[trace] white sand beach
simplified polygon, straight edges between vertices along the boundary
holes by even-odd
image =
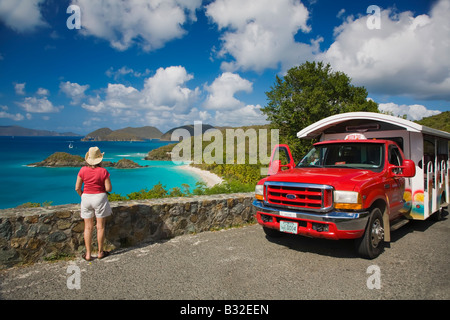
[[[199,169],[200,168],[193,167],[189,165],[180,165],[182,166],[177,166],[178,169],[180,169],[192,172],[200,176],[202,180],[206,183],[207,187],[211,187],[217,184],[221,184],[224,180],[215,174],[208,171]]]

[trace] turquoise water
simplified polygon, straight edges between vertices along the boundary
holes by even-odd
[[[189,184],[192,190],[200,178],[194,174],[177,169],[176,165],[169,161],[149,161],[143,159],[149,151],[170,143],[157,140],[151,140],[143,142],[83,142],[80,137],[0,137],[0,209],[11,208],[27,202],[33,202],[42,203],[51,200],[53,205],[74,203],[78,203],[80,199],[74,189],[77,175],[80,168],[57,168],[27,167],[28,164],[41,161],[55,152],[66,152],[84,157],[90,147],[97,146],[105,153],[104,160],[115,162],[123,158],[130,159],[142,165],[148,165],[148,168],[126,169],[106,168],[110,173],[113,188],[112,192],[125,196],[130,193],[146,188],[150,189],[160,181],[168,190],[175,187],[179,187],[183,184]],[[74,148],[68,148],[71,142]]]

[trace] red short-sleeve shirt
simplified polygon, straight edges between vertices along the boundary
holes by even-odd
[[[110,175],[106,169],[102,167],[97,167],[93,168],[86,166],[80,169],[78,176],[83,180],[84,186],[83,193],[90,194],[106,193],[105,186],[105,181]]]

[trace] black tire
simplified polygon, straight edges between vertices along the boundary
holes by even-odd
[[[441,201],[439,210],[432,214],[430,217],[433,221],[439,221],[443,220],[444,215],[446,214],[445,209],[443,206],[444,202],[444,195],[441,196]],[[447,208],[448,210],[448,207]]]
[[[364,235],[355,242],[357,252],[361,256],[368,259],[373,259],[379,256],[383,250],[384,246],[384,230],[383,217],[380,208],[374,208],[371,213]]]
[[[444,210],[441,206],[441,208],[430,216],[430,217],[432,221],[436,221],[437,222],[442,220],[443,218],[443,212]]]
[[[278,230],[266,227],[263,227],[263,229],[265,233],[268,237],[277,238],[284,236],[285,233],[278,231]]]

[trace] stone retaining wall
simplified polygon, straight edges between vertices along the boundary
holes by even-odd
[[[166,239],[185,234],[194,233],[253,222],[255,212],[252,204],[254,193],[239,193],[207,196],[198,196],[182,198],[170,198],[136,201],[110,202],[114,214],[107,218],[106,231],[106,244],[107,250],[133,246],[143,243]],[[83,233],[84,229],[84,221],[80,217],[80,208],[79,204],[21,209],[10,209],[0,210],[0,269],[51,259],[57,257],[79,255],[84,249]],[[96,238],[94,227],[94,243]]]

